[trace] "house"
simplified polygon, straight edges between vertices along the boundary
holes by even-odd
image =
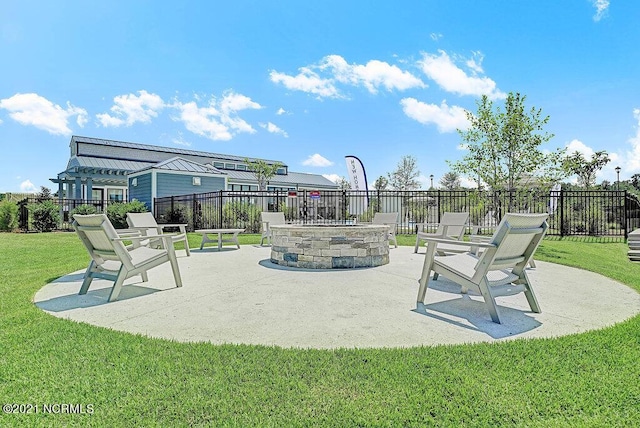
[[[151,205],[154,197],[207,192],[216,190],[239,191],[252,191],[258,189],[258,185],[243,156],[230,155],[79,136],[72,136],[70,143],[70,156],[66,169],[50,180],[58,185],[59,199],[91,200],[96,202],[142,200]],[[285,163],[280,161],[282,165],[275,176],[269,180],[267,190],[336,190],[338,186],[321,175],[292,172]],[[279,161],[272,160],[249,158],[250,162],[261,160],[272,165]]]

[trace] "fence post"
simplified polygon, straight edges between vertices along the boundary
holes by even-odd
[[[629,218],[628,213],[627,194],[628,190],[624,190],[624,199],[623,203],[624,216],[623,220],[624,228],[624,235],[625,241],[627,240],[629,231],[629,227],[628,220]]]
[[[560,215],[559,218],[560,236],[563,237],[565,236],[564,217],[564,190],[561,188],[559,192],[559,200],[558,207]]]

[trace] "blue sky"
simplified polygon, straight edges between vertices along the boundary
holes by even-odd
[[[294,171],[346,177],[345,155],[357,155],[364,163],[369,182],[394,170],[403,155],[416,157],[424,189],[433,173],[436,182],[449,170],[446,160],[454,161],[464,156],[456,129],[467,126],[464,109],[475,111],[477,98],[487,93],[499,106],[508,91],[527,95],[527,106],[540,108],[551,118],[546,130],[556,135],[545,148],[567,147],[587,154],[606,149],[613,159],[597,178],[615,181],[614,167],[621,166],[621,180],[640,172],[640,2],[630,0],[444,1],[244,1],[38,1],[4,2],[0,9],[0,157],[0,192],[34,191],[43,185],[54,189],[50,179],[66,167],[71,134],[277,160],[281,160]]]

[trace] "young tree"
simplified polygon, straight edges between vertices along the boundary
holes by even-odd
[[[258,189],[262,191],[262,190],[266,190],[267,184],[268,181],[277,174],[277,170],[283,166],[280,162],[276,162],[273,164],[269,164],[262,160],[251,161],[247,158],[244,159],[245,163],[247,164],[248,170],[253,173],[258,183]]]
[[[336,183],[339,187],[340,190],[350,190],[351,188],[351,184],[349,180],[344,177],[340,177],[336,182]]]
[[[457,190],[461,188],[461,182],[460,175],[453,171],[445,173],[439,182],[443,189],[448,190]]]
[[[478,178],[479,182],[485,183],[491,190],[514,189],[523,179],[534,176],[540,182],[550,182],[558,179],[562,175],[561,160],[565,152],[561,149],[546,155],[539,147],[549,141],[554,135],[543,131],[549,120],[549,116],[543,117],[541,109],[532,108],[525,112],[525,97],[517,93],[509,93],[505,102],[504,112],[499,106],[494,112],[493,102],[485,95],[477,102],[478,110],[475,115],[467,110],[466,114],[471,126],[467,131],[458,130],[464,145],[468,148],[468,152],[461,161],[449,162],[454,172]]]
[[[376,180],[374,184],[374,188],[379,191],[386,190],[389,184],[389,181],[383,176],[379,176]]]
[[[417,179],[420,173],[417,167],[417,161],[412,155],[407,155],[402,157],[395,171],[388,174],[389,183],[394,190],[411,190],[419,188],[419,182]]]
[[[563,163],[564,166],[568,174],[573,175],[573,174],[577,175],[579,185],[588,189],[595,184],[596,173],[611,161],[606,151],[600,151],[596,152],[591,156],[591,160],[587,160],[582,153],[576,151],[572,154],[565,157]]]

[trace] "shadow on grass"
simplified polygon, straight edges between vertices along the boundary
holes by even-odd
[[[107,301],[111,292],[111,286],[99,288],[91,289],[84,295],[79,295],[78,292],[80,288],[83,275],[81,274],[75,291],[72,293],[46,299],[34,301],[34,304],[41,309],[50,312],[62,312],[74,309],[93,307],[113,303]],[[164,290],[133,284],[123,286],[119,295],[117,301],[132,299],[155,293]],[[67,282],[71,282],[71,279],[64,281],[56,281],[62,283]]]

